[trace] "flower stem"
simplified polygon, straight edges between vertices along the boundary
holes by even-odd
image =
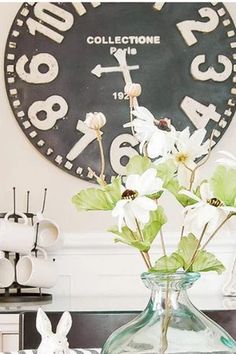
[[[144,239],[143,234],[140,227],[138,220],[135,218],[135,220],[138,232],[140,236],[140,240],[143,242],[144,242]]]
[[[180,239],[182,239],[184,235],[185,226],[183,223],[181,230],[181,234]]]
[[[152,266],[151,266],[149,257],[148,253],[140,251],[140,253],[148,269],[148,270],[152,268]]]
[[[96,135],[99,146],[101,162],[101,170],[100,177],[101,181],[103,181],[105,185],[106,183],[104,179],[105,164],[105,160],[103,146],[102,141],[101,132],[98,128],[96,131]]]
[[[163,232],[161,227],[160,231],[160,235],[161,245],[163,253],[164,256],[166,256],[167,252],[166,254],[166,249],[164,239],[164,237]]]
[[[214,134],[214,130],[213,128],[209,142],[209,147],[208,152],[205,159],[200,163],[196,165],[196,166],[192,171],[190,179],[190,185],[189,189],[191,192],[195,178],[196,173],[197,169],[199,169],[201,167],[209,160],[212,147],[212,143]]]
[[[161,326],[161,332],[160,345],[161,343],[159,354],[164,354],[168,348],[168,343],[167,334],[169,326],[169,325],[172,315],[170,312],[171,307],[169,304],[169,283],[168,281],[167,285],[165,297],[165,306],[164,317],[162,317]]]
[[[132,124],[133,120],[133,115],[132,113],[134,105],[133,97],[130,97],[130,121]],[[135,136],[134,128],[135,127],[131,126],[132,135]]]
[[[148,269],[148,270],[152,268],[152,263],[151,265],[150,257],[148,252],[140,251],[140,253]],[[144,241],[143,236],[141,231],[140,226],[137,220],[138,219],[135,219],[138,230],[140,237],[141,238],[137,238],[133,232],[131,230],[131,233],[133,237],[134,240],[141,241],[141,242]]]
[[[231,212],[231,214],[230,212],[227,216],[220,224],[208,239],[202,247],[202,250],[204,250],[209,243],[214,237],[224,224],[234,215],[236,215],[236,213]]]

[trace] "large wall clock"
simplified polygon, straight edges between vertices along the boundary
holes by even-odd
[[[138,103],[147,107],[158,117],[169,117],[176,128],[181,129],[189,125],[192,130],[201,127],[206,127],[208,139],[214,127],[214,144],[219,140],[229,125],[235,111],[236,77],[234,73],[236,69],[236,45],[235,28],[227,9],[220,3],[117,3],[24,3],[19,10],[12,25],[7,42],[5,56],[5,78],[7,94],[14,114],[22,130],[33,145],[49,160],[59,167],[71,174],[85,179],[91,179],[88,166],[98,173],[100,166],[98,149],[94,134],[85,126],[84,121],[87,112],[102,111],[107,117],[107,124],[104,128],[104,142],[107,165],[105,172],[107,181],[116,174],[124,174],[124,167],[131,156],[137,153],[137,142],[129,130],[122,127],[129,118],[129,104],[123,90],[125,82],[137,82],[142,84],[142,94]]]

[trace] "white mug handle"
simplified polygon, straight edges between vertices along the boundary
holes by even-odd
[[[19,216],[23,219],[23,224],[26,225],[28,224],[28,219],[27,217],[24,213],[18,212],[15,214]],[[8,221],[8,219],[12,214],[12,212],[9,212],[5,215],[4,220]]]
[[[41,247],[37,247],[36,250],[41,251],[43,255],[45,260],[49,259],[48,258],[47,252],[42,248]]]

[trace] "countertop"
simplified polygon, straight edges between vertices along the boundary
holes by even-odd
[[[148,297],[127,297],[103,296],[97,297],[93,296],[79,297],[62,297],[54,296],[52,302],[43,302],[21,303],[0,303],[0,313],[18,313],[26,311],[36,311],[41,306],[45,311],[52,312],[68,311],[72,312],[83,311],[115,311],[140,310],[144,309],[148,301]],[[236,310],[236,297],[210,296],[212,297],[200,296],[191,296],[191,300],[195,306],[202,310]]]

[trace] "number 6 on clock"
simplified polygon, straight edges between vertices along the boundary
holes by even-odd
[[[128,157],[129,159],[134,156],[138,154],[136,150],[132,147],[134,147],[139,144],[138,143],[137,139],[132,135],[128,134],[121,134],[114,139],[111,145],[110,152],[110,159],[111,165],[116,174],[122,175],[126,175],[126,166],[122,164],[121,163],[121,158],[124,157]],[[124,146],[124,144],[129,145],[131,146]]]

